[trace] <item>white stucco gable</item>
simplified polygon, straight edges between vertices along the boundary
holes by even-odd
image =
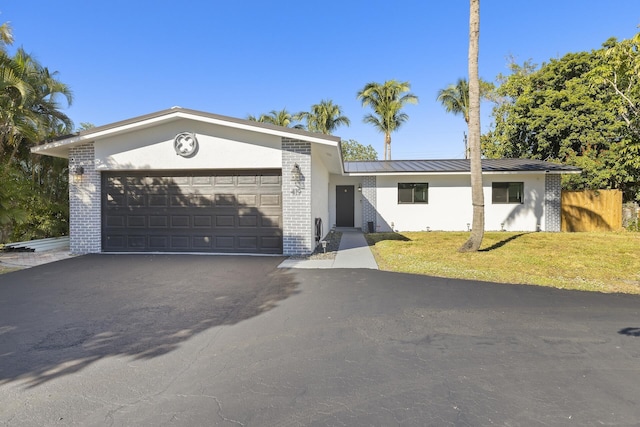
[[[278,169],[282,168],[281,140],[279,136],[195,121],[190,119],[180,119],[155,126],[97,140],[95,144],[95,161],[97,170],[111,170],[126,169],[130,170],[145,169],[161,170],[174,169]],[[197,153],[189,158],[178,155],[174,147],[175,136],[183,132],[190,132],[197,142]]]
[[[314,133],[187,109],[176,107],[166,110],[82,131],[32,148],[33,153],[69,159],[69,152],[72,148],[93,142],[96,152],[96,168],[103,170],[115,169],[192,168],[222,168],[282,167],[281,161],[277,161],[282,138],[297,139],[311,143],[323,152],[322,163],[333,173],[343,173],[343,168],[338,137]],[[203,152],[184,161],[178,160],[173,147],[173,139],[179,132],[194,132]]]

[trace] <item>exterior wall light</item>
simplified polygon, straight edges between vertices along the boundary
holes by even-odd
[[[301,182],[302,174],[300,167],[297,163],[295,163],[291,171],[291,181],[296,183],[300,183]]]
[[[360,182],[358,185],[358,192],[362,192],[362,185]]]
[[[75,166],[72,170],[73,179],[74,183],[81,183],[82,181],[82,177],[84,173],[84,167],[82,166]]]

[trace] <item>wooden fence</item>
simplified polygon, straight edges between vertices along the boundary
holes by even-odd
[[[622,192],[619,190],[586,190],[582,191],[562,191],[561,202],[561,230],[570,232],[587,231],[619,231],[622,227]]]

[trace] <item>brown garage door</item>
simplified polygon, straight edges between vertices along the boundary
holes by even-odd
[[[282,199],[280,171],[231,171],[227,172],[199,171],[195,172],[156,173],[106,172],[102,174],[102,251],[178,252],[275,253],[282,253]]]

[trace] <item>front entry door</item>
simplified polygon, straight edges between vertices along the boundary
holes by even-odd
[[[354,186],[342,186],[338,185],[336,188],[336,227],[354,227]]]

